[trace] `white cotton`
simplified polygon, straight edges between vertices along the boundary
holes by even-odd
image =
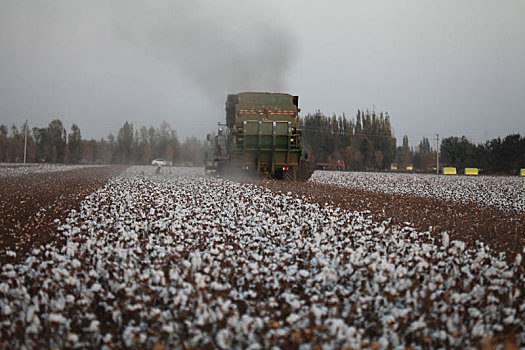
[[[300,270],[299,269],[298,274],[301,278],[305,278],[309,277],[310,273],[306,270]]]
[[[60,314],[51,313],[50,315],[49,313],[49,318],[48,318],[50,322],[55,323],[62,324],[66,322],[66,318]]]
[[[71,262],[71,266],[76,269],[80,267],[81,266],[81,262],[77,259],[73,259]]]
[[[74,344],[78,342],[79,340],[79,338],[77,334],[73,333],[68,333],[67,338],[66,336],[67,341]]]
[[[447,232],[442,232],[442,243],[443,247],[448,248],[449,244],[449,236]]]
[[[98,291],[102,290],[102,286],[98,283],[94,283],[91,288],[90,290],[95,293],[100,292]]]
[[[97,332],[99,330],[100,322],[97,320],[92,320],[90,324],[86,331],[91,332]]]
[[[12,311],[11,307],[7,304],[4,304],[2,308],[2,313],[3,315],[8,316],[10,315]]]
[[[291,314],[286,318],[286,322],[290,324],[294,324],[295,323],[302,318],[297,314]]]
[[[218,346],[222,349],[228,349],[230,348],[231,340],[231,334],[228,329],[224,328],[219,331],[216,336],[216,341]]]
[[[162,331],[170,334],[174,332],[174,328],[172,324],[170,322],[169,324],[163,325],[161,329]]]

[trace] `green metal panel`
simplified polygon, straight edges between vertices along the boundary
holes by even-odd
[[[253,93],[249,92],[235,95],[228,95],[226,106],[228,126],[232,134],[231,141],[230,161],[233,166],[255,168],[257,172],[275,175],[276,170],[281,175],[283,167],[298,166],[300,161],[301,151],[301,142],[300,137],[295,130],[297,117],[297,97],[288,94],[268,93]]]
[[[276,134],[280,135],[284,134],[288,134],[288,122],[276,122]]]
[[[266,135],[272,135],[273,133],[273,123],[269,122],[262,122],[260,123],[261,127],[261,134]]]
[[[227,126],[228,128],[232,128],[235,122],[236,105],[238,101],[238,95],[234,94],[231,94],[227,96],[226,106],[225,111],[226,109],[226,118]]]
[[[284,149],[288,148],[288,143],[289,137],[287,136],[276,136],[275,140],[275,144],[276,148],[280,149]]]
[[[280,109],[288,109],[297,108],[293,101],[293,96],[289,94],[277,93],[258,93],[248,92],[238,94],[238,99],[237,103],[239,107],[257,106],[258,107],[268,107]]]
[[[238,94],[238,102],[237,102],[239,106],[260,106],[258,107],[266,106],[274,108],[275,107],[281,108],[286,107],[292,108],[295,106],[293,102],[293,96],[289,94],[275,93],[263,93],[247,92]]]
[[[258,123],[250,122],[246,122],[245,127],[245,133],[248,134],[257,134],[258,132]]]
[[[286,153],[282,152],[277,152],[275,155],[275,162],[278,164],[286,164]]]

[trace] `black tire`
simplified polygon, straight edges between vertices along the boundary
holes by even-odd
[[[301,163],[297,173],[297,181],[304,182],[308,180],[311,176],[313,173],[315,169],[315,164],[308,161],[307,161],[302,160]]]

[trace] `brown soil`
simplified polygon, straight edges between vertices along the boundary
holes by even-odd
[[[26,174],[18,176],[0,177],[0,238],[0,264],[21,260],[28,251],[51,241],[58,223],[57,219],[63,221],[67,216],[71,209],[79,209],[81,201],[88,195],[103,185],[112,177],[122,172],[126,168],[121,166],[98,167],[80,168],[68,171]],[[5,255],[8,250],[16,253],[16,258]]]
[[[525,213],[507,212],[498,209],[478,206],[473,204],[461,204],[441,201],[437,199],[363,191],[363,190],[343,188],[329,185],[306,183],[288,183],[277,181],[270,181],[265,186],[275,192],[290,192],[301,197],[305,196],[322,205],[329,203],[353,211],[369,210],[376,220],[386,220],[391,217],[394,224],[404,225],[410,223],[419,230],[428,230],[432,225],[432,233],[437,237],[441,237],[442,231],[447,231],[451,239],[464,241],[468,247],[473,248],[477,240],[489,245],[491,249],[497,253],[505,252],[507,260],[513,260],[517,253],[521,252],[525,246]]]

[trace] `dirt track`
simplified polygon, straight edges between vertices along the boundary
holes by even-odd
[[[44,244],[53,239],[53,230],[57,225],[56,220],[63,220],[68,214],[71,209],[78,209],[81,201],[88,195],[101,186],[110,178],[122,172],[126,167],[107,166],[109,167],[96,167],[82,168],[66,171],[28,174],[16,176],[0,177],[0,214],[0,265],[7,261],[11,262],[21,259],[26,252],[40,244]],[[7,251],[15,252],[17,257],[11,256],[6,256]]]
[[[411,222],[417,229],[428,230],[432,225],[432,232],[437,235],[446,230],[452,239],[465,241],[469,247],[474,247],[476,240],[486,243],[495,251],[506,253],[507,260],[513,260],[517,253],[521,252],[525,246],[525,213],[505,212],[497,209],[478,206],[445,202],[438,199],[370,192],[327,185],[306,183],[296,183],[292,184],[275,181],[271,181],[264,186],[274,191],[291,192],[299,196],[309,197],[320,204],[329,203],[347,209],[359,211],[370,210],[377,220],[386,220],[392,217],[392,222],[401,225],[405,222]]]

